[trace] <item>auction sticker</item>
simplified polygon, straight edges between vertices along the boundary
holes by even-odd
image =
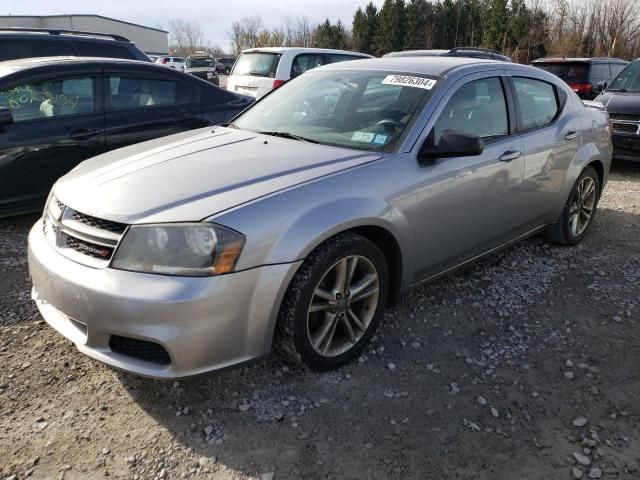
[[[436,84],[437,80],[420,77],[400,75],[388,75],[382,82],[382,84],[388,85],[409,86],[417,88],[421,88],[427,90],[431,90],[435,84]]]
[[[357,142],[370,143],[374,141],[375,135],[374,133],[357,131],[355,132],[354,132],[351,138],[351,141]]]

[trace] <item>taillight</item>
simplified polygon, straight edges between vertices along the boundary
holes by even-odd
[[[573,91],[577,93],[578,94],[589,94],[592,92],[593,88],[592,84],[586,83],[569,83],[569,85]]]
[[[275,90],[276,89],[283,85],[286,81],[284,80],[274,80],[272,88]]]

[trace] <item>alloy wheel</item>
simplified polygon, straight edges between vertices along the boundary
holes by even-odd
[[[315,287],[307,312],[307,334],[310,343],[315,352],[324,357],[334,357],[349,351],[365,334],[375,314],[380,294],[380,282],[379,275],[371,261],[361,255],[352,255],[341,259],[329,268]]]
[[[585,231],[593,215],[597,198],[596,186],[595,182],[592,178],[587,176],[582,179],[575,192],[569,210],[569,227],[572,235],[579,236]]]

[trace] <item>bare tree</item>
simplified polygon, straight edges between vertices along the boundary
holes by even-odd
[[[169,27],[171,38],[171,43],[176,52],[184,56],[191,54],[197,50],[205,48],[205,39],[204,34],[200,25],[197,21],[187,21],[180,19],[173,19],[169,21]]]

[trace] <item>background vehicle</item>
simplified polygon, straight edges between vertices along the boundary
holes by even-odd
[[[215,85],[219,85],[219,78],[215,66],[215,62],[212,56],[205,54],[196,54],[188,56],[185,63],[185,72],[209,82]]]
[[[599,83],[605,88],[617,74],[624,69],[628,62],[616,58],[600,57],[592,58],[545,58],[532,61],[531,65],[549,72],[557,76],[567,83],[578,96],[583,99],[590,100],[594,99],[599,93]]]
[[[450,50],[436,49],[418,49],[408,48],[395,51],[384,55],[384,57],[410,57],[433,56],[441,56],[462,57],[497,60],[511,62],[510,58],[496,50],[473,47],[458,47]]]
[[[222,57],[215,59],[216,63],[216,68],[218,72],[222,74],[229,75],[232,69],[235,62],[235,58]]]
[[[640,59],[636,59],[627,65],[596,100],[604,105],[608,111],[611,122],[613,135],[614,157],[619,159],[640,161]]]
[[[58,57],[1,62],[0,67],[0,215],[32,211],[40,208],[55,180],[89,157],[134,143],[227,121],[249,105],[253,100],[216,87],[195,77],[176,72],[151,63],[112,59]]]
[[[227,82],[227,90],[260,98],[290,79],[302,74],[306,71],[327,64],[357,59],[372,58],[370,55],[354,52],[338,50],[289,47],[270,47],[266,48],[256,48],[243,51],[235,63]]]
[[[17,28],[0,28],[0,61],[23,58],[61,56],[101,57],[118,58],[145,61],[151,61],[135,44],[123,36],[111,34],[64,30]]]
[[[185,70],[185,59],[181,57],[169,56],[159,56],[154,63],[160,64],[176,69],[183,71]]]
[[[228,128],[204,129],[107,153],[82,164],[55,184],[43,219],[34,226],[29,237],[29,261],[35,299],[45,319],[85,353],[111,365],[146,376],[169,378],[196,374],[245,362],[268,354],[274,340],[283,353],[317,370],[336,368],[359,356],[376,330],[386,305],[402,292],[541,231],[552,241],[572,245],[582,241],[592,223],[602,187],[606,184],[612,151],[605,110],[586,107],[559,78],[529,66],[473,59],[440,57],[428,62],[419,59],[395,58],[343,62],[315,69],[279,88],[234,119]],[[83,240],[87,224],[92,225],[93,240]]]

